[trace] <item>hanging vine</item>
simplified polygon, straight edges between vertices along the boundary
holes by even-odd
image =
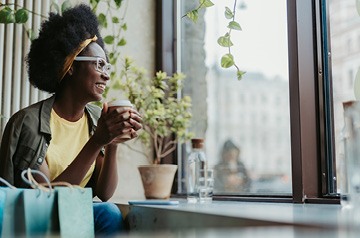
[[[231,34],[233,30],[241,31],[242,29],[239,23],[235,20],[237,0],[234,0],[233,9],[232,11],[229,7],[225,7],[225,11],[224,14],[225,18],[229,20],[227,27],[228,31],[224,35],[219,37],[217,40],[219,46],[227,48],[228,52],[221,57],[220,63],[221,67],[226,68],[235,67],[237,72],[237,77],[240,81],[245,72],[241,70],[236,63],[233,55],[230,48],[234,45],[231,39]],[[186,13],[182,18],[186,17],[195,23],[197,22],[200,10],[205,9],[214,5],[214,3],[210,0],[199,0],[199,5],[194,9]]]

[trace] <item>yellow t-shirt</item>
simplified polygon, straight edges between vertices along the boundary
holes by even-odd
[[[46,160],[49,168],[50,174],[50,181],[54,180],[57,176],[63,172],[73,161],[90,138],[89,134],[88,117],[84,114],[82,118],[75,122],[71,122],[64,119],[58,116],[52,108],[50,119],[50,126],[52,137],[51,142],[46,155]],[[81,181],[80,186],[85,187],[92,175],[95,167],[95,162],[94,162],[87,173],[83,180]]]

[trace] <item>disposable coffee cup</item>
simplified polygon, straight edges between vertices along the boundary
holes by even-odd
[[[113,100],[115,101],[110,101],[108,104],[108,110],[111,111],[117,108],[121,107],[128,108],[132,108],[133,106],[129,100]]]
[[[113,100],[115,101],[110,101],[108,104],[108,112],[110,112],[120,107],[129,109],[133,107],[133,106],[129,100]],[[116,138],[123,139],[130,139],[131,137],[130,132],[129,134],[125,134],[121,136],[119,136]],[[130,113],[128,112],[123,116],[128,119],[130,118]]]

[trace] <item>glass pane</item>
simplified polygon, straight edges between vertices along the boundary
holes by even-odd
[[[199,17],[196,24],[184,17],[180,20],[181,50],[180,68],[187,76],[184,94],[192,96],[193,110],[192,130],[196,136],[205,138],[206,152],[209,166],[215,169],[215,194],[288,194],[292,193],[291,180],[291,159],[288,64],[287,31],[286,0],[246,0],[238,1],[235,10],[235,19],[240,25],[243,31],[231,30],[230,35],[234,45],[230,49],[236,63],[240,69],[247,72],[241,81],[237,80],[235,66],[225,69],[220,66],[220,60],[223,55],[228,53],[228,48],[222,47],[217,43],[218,38],[225,35],[229,30],[227,26],[232,19],[225,19],[225,6],[234,11],[234,0],[213,1],[215,5],[206,9],[199,10]],[[181,15],[197,7],[194,0],[182,0],[181,5]],[[187,153],[191,149],[188,144]]]
[[[360,1],[352,0],[332,0],[328,2],[329,4],[329,14],[331,51],[331,75],[333,86],[334,123],[335,131],[335,145],[336,155],[337,177],[337,192],[342,193],[346,187],[346,181],[344,176],[345,168],[345,156],[344,141],[345,137],[344,124],[344,117],[343,102],[355,100],[360,98],[360,76],[359,72],[360,58],[360,15],[357,10],[360,6],[355,6]]]

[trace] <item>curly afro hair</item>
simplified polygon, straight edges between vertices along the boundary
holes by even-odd
[[[64,63],[66,57],[70,54],[85,40],[91,38],[95,35],[98,37],[96,43],[99,44],[104,50],[104,44],[99,32],[97,18],[88,5],[80,4],[63,12],[62,16],[55,13],[50,13],[49,19],[43,22],[39,33],[39,37],[32,42],[29,53],[27,56],[27,63],[30,83],[39,89],[51,93],[55,93],[60,85],[60,71],[62,70]]]

